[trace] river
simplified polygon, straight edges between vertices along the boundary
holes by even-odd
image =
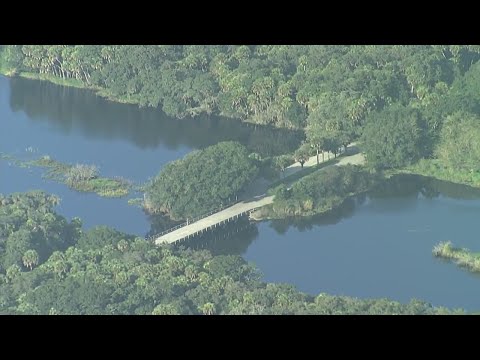
[[[256,264],[268,281],[293,283],[301,290],[314,294],[321,292],[366,298],[385,297],[401,301],[417,298],[439,305],[480,310],[480,278],[432,256],[432,247],[440,241],[451,240],[455,245],[480,250],[476,222],[480,217],[480,192],[467,187],[414,176],[400,176],[392,179],[370,193],[353,198],[332,214],[305,219],[266,222],[251,224],[243,220],[198,240],[198,246],[206,246],[216,253],[239,254]],[[35,157],[47,154],[60,161],[98,164],[103,175],[125,177],[139,183],[153,176],[168,162],[182,157],[189,152],[221,141],[238,140],[251,150],[263,154],[276,154],[297,146],[300,135],[283,131],[245,125],[232,120],[212,117],[177,120],[166,117],[161,111],[108,102],[89,91],[58,86],[44,82],[0,77],[0,151],[24,158]],[[86,227],[103,224],[141,236],[151,231],[162,230],[166,225],[164,219],[150,219],[138,208],[128,205],[126,199],[109,199],[70,190],[65,185],[42,179],[42,170],[19,168],[4,160],[0,164],[0,193],[40,189],[59,195],[63,201],[56,210],[67,218],[81,217]]]

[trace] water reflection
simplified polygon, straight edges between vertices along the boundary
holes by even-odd
[[[313,294],[321,292],[367,298],[385,297],[405,302],[415,297],[438,305],[476,310],[480,309],[480,296],[479,277],[469,273],[450,262],[441,261],[432,255],[432,248],[440,241],[451,240],[456,246],[469,248],[475,251],[480,250],[476,225],[480,215],[480,190],[423,177],[402,175],[388,180],[367,194],[355,197],[334,212],[321,216],[258,223],[259,237],[248,248],[243,257],[257,265],[268,281],[293,283],[301,290]]]
[[[120,104],[107,101],[90,91],[56,85],[46,82],[16,78],[10,80],[10,106],[13,111],[24,111],[32,121],[41,121],[50,123],[55,130],[67,134],[80,131],[86,137],[107,140],[117,139],[126,140],[143,149],[154,149],[161,145],[173,150],[183,145],[192,148],[203,148],[224,141],[233,140],[241,142],[253,152],[257,152],[265,156],[282,154],[296,149],[303,138],[303,133],[246,124],[235,120],[209,116],[204,116],[179,120],[170,118],[159,109],[141,108],[135,105]]]
[[[370,191],[348,199],[339,207],[327,213],[308,217],[294,217],[278,220],[273,220],[269,222],[269,226],[279,234],[286,234],[291,227],[301,232],[309,231],[318,226],[334,225],[353,216],[357,208],[374,199],[397,199],[397,201],[387,202],[382,202],[381,206],[372,205],[372,211],[396,213],[414,209],[417,205],[417,200],[420,196],[429,199],[433,199],[443,196],[453,199],[466,200],[471,200],[480,199],[480,189],[439,180],[432,178],[414,175],[405,175],[404,174],[394,176],[387,180],[378,184],[375,188]]]

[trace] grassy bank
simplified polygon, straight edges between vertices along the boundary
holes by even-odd
[[[446,167],[438,159],[421,159],[419,162],[406,168],[389,171],[390,176],[391,175],[402,173],[413,174],[431,177],[441,180],[467,185],[474,187],[480,187],[480,172],[476,171],[464,171],[456,170]]]
[[[434,256],[442,258],[453,261],[459,266],[465,268],[470,271],[476,273],[480,272],[480,253],[478,252],[474,253],[467,249],[463,248],[455,248],[450,241],[440,243],[434,247],[432,252]]]

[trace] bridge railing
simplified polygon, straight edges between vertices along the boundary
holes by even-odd
[[[187,221],[177,225],[176,226],[163,231],[159,233],[145,238],[148,241],[153,241],[158,238],[169,233],[198,221],[214,214],[243,201],[244,200],[238,200],[238,201],[228,204],[204,214],[194,218],[190,219]]]

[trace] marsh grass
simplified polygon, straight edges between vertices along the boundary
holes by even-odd
[[[438,244],[433,248],[432,252],[434,256],[454,261],[457,265],[466,269],[472,272],[480,272],[480,253],[476,252],[472,252],[465,248],[458,248],[454,247],[450,241],[446,242],[442,242]]]
[[[47,179],[63,183],[75,190],[83,192],[92,192],[104,197],[122,197],[128,195],[133,186],[133,182],[121,177],[108,178],[99,176],[99,170],[97,166],[93,165],[78,164],[74,165],[62,163],[46,155],[34,160],[24,161],[16,158],[11,155],[0,153],[0,158],[6,160],[19,167],[39,167],[47,169],[42,177]]]
[[[136,206],[142,208],[143,208],[144,204],[144,202],[143,198],[132,198],[134,199],[129,199],[127,203],[132,206]]]

